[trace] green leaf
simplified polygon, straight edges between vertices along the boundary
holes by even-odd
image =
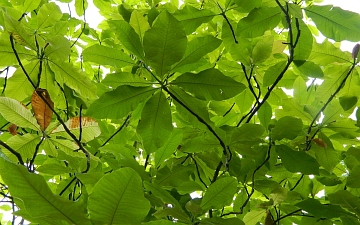
[[[16,99],[16,100],[21,101],[31,96],[34,90],[34,88],[27,78],[22,69],[18,68],[14,73],[8,80],[6,89],[5,96]],[[37,75],[39,70],[39,65],[38,61],[34,61],[30,63],[24,66],[24,67],[33,83],[35,83],[37,79]]]
[[[202,210],[215,209],[219,209],[228,204],[231,202],[233,197],[237,190],[237,180],[232,177],[226,177],[219,179],[212,184],[210,185],[203,198],[200,206],[204,209]]]
[[[63,80],[66,85],[73,89],[85,98],[88,98],[93,99],[97,98],[96,92],[96,88],[95,84],[91,82],[91,81],[88,77],[84,72],[80,71],[75,67],[69,63],[62,62],[58,61],[50,61],[53,63],[50,63],[50,67],[53,71],[55,74],[56,80]]]
[[[245,223],[238,218],[225,218],[216,217],[212,218],[206,218],[202,220],[201,219],[200,225],[236,225],[245,225]]]
[[[33,35],[32,35],[26,30],[25,29],[23,23],[16,20],[9,16],[8,14],[4,13],[4,17],[5,27],[6,31],[8,32],[13,36],[14,40],[22,45],[29,47],[29,48],[34,50],[37,48],[36,47]]]
[[[108,23],[111,29],[115,31],[116,36],[121,43],[127,50],[134,54],[138,57],[143,60],[144,58],[144,51],[140,41],[140,39],[138,35],[132,27],[127,22],[119,20],[111,20],[113,21],[108,21]]]
[[[174,208],[175,207],[178,207],[176,208],[182,209],[180,203],[167,191],[161,187],[159,185],[147,182],[144,182],[144,186],[146,190],[150,191],[151,193],[152,194],[161,199],[164,204],[172,204]]]
[[[158,76],[162,78],[170,70],[172,65],[181,60],[185,52],[187,43],[187,38],[180,22],[173,16],[169,13],[167,11],[163,11],[157,18],[153,25],[151,29],[146,32],[144,36],[144,49],[146,58],[150,63],[150,64],[155,70]]]
[[[271,192],[269,196],[269,198],[273,200],[273,204],[276,205],[284,201],[285,199],[286,201],[287,195],[288,193],[286,188],[282,187],[278,187],[271,191]]]
[[[274,140],[280,140],[284,138],[290,139],[291,140],[297,137],[297,136],[302,130],[303,125],[302,120],[294,117],[286,116],[281,118],[280,118],[275,125],[271,133]],[[292,124],[291,125],[291,126],[288,125]]]
[[[190,41],[187,45],[185,53],[181,60],[172,67],[172,70],[177,70],[175,69],[180,68],[185,65],[194,63],[198,61],[207,54],[213,51],[220,46],[221,42],[222,41],[210,35],[206,35],[208,36],[194,38],[194,39]]]
[[[306,13],[315,23],[318,29],[327,37],[332,39],[336,41],[340,41],[347,40],[356,42],[360,40],[358,35],[358,31],[360,26],[360,15],[354,12],[348,11],[341,8],[330,5],[321,6],[317,5],[313,5],[310,7],[304,9]]]
[[[176,85],[193,94],[198,98],[202,100],[215,100],[219,101],[227,99],[233,97],[241,92],[245,89],[245,85],[236,81],[231,78],[224,75],[219,70],[213,69],[209,69],[201,72],[197,74],[186,73],[178,77],[174,81],[170,82],[174,85]]]
[[[156,88],[150,87],[135,87],[124,85],[126,86],[120,86],[113,91],[107,92],[103,95],[97,100],[92,103],[87,112],[87,114],[92,116],[96,118],[106,118],[117,119],[121,118],[125,116],[130,112],[134,110],[137,106],[139,104],[144,101],[149,97],[156,91]]]
[[[271,56],[274,42],[274,37],[275,36],[269,35],[264,37],[258,42],[257,42],[253,49],[252,54],[252,60],[255,65],[257,65],[263,62],[269,58]]]
[[[312,50],[308,60],[313,62],[319,65],[320,66],[326,66],[337,62],[340,63],[352,63],[352,61],[350,53],[347,53],[342,51],[327,40],[325,40],[320,44],[315,42],[314,41]]]
[[[97,224],[130,224],[142,222],[150,209],[150,205],[148,201],[144,196],[144,193],[142,187],[142,181],[140,177],[133,169],[127,168],[123,168],[104,176],[98,181],[89,197],[88,207],[91,220]]]
[[[0,112],[3,117],[8,121],[15,124],[20,127],[29,128],[33,129],[34,130],[40,130],[40,128],[35,118],[32,114],[31,111],[18,101],[10,98],[4,97],[0,97]]]
[[[248,153],[254,151],[250,148],[254,145],[259,144],[263,141],[260,138],[263,134],[265,132],[265,128],[261,125],[257,124],[246,123],[239,127],[234,129],[231,136],[231,141],[230,146],[241,154]]]
[[[139,36],[141,40],[142,40],[146,31],[150,29],[150,26],[148,22],[145,18],[138,10],[134,10],[131,15],[129,23],[134,29],[134,30]]]
[[[297,60],[307,60],[309,56],[311,53],[314,40],[313,36],[309,28],[302,20],[298,20],[299,26],[299,28],[301,32],[301,34],[298,40],[296,47],[294,51],[294,58]],[[299,32],[295,29],[296,25],[297,24],[292,24],[293,28],[294,37],[296,37],[296,32]],[[288,4],[291,5],[296,5],[294,4]]]
[[[338,164],[339,160],[339,152],[329,147],[325,148],[315,145],[311,148],[315,153],[315,155],[318,162],[321,166],[329,172],[331,173],[336,165]]]
[[[44,29],[50,26],[53,26],[56,22],[60,20],[63,15],[58,5],[55,4],[57,3],[51,2],[49,3],[43,4],[40,8],[37,15],[38,23],[37,29],[40,30]]]
[[[266,210],[264,209],[256,209],[258,210],[253,210],[245,214],[243,220],[246,225],[256,225],[261,219],[262,218],[266,215]]]
[[[87,61],[96,63],[100,65],[108,65],[120,68],[134,65],[134,61],[126,54],[122,51],[117,49],[112,48],[96,44],[85,49],[82,54],[83,55],[83,59],[85,62]]]
[[[268,7],[259,7],[261,8],[256,8],[251,11],[248,15],[240,20],[237,25],[237,34],[238,34],[242,37],[250,38],[255,37],[257,37],[263,35],[265,31],[273,29],[280,21],[280,19],[281,11],[279,7],[270,8]]]
[[[347,178],[346,185],[351,188],[360,188],[359,179],[358,179],[360,175],[360,165],[355,166],[350,172],[350,174]]]
[[[323,78],[324,74],[320,66],[310,61],[294,60],[295,65],[296,65],[298,70],[304,75],[309,77],[318,78]]]
[[[261,124],[266,128],[268,128],[268,126],[271,120],[272,116],[272,108],[266,101],[259,110],[257,115],[259,119]]]
[[[75,11],[78,16],[83,16],[88,6],[88,4],[87,0],[75,0]]]
[[[66,173],[70,173],[74,171],[71,168],[60,165],[58,164],[50,163],[48,164],[44,164],[40,166],[36,169],[38,172],[53,175],[58,175]]]
[[[213,12],[207,9],[198,9],[190,5],[185,5],[182,9],[174,13],[174,17],[179,21],[181,21],[182,26],[183,26],[186,33],[186,34],[190,34],[196,30],[202,23],[205,23],[211,20],[216,14]]]
[[[56,222],[64,221],[71,224],[91,224],[87,218],[83,210],[83,206],[81,202],[73,202],[52,193],[42,176],[33,173],[29,173],[25,167],[11,163],[1,158],[0,161],[1,177],[8,186],[12,196],[22,201],[27,212],[31,216],[35,218],[39,218],[50,221],[49,224]]]
[[[299,207],[302,209],[318,218],[325,218],[329,219],[346,215],[351,215],[350,213],[344,210],[344,209],[337,205],[327,204],[321,204],[319,200],[310,198],[300,202],[295,205]]]
[[[347,209],[352,212],[356,213],[358,217],[360,214],[360,199],[346,190],[339,190],[339,191],[331,193],[328,195],[329,199],[332,204],[339,205]]]
[[[19,135],[13,136],[7,140],[7,144],[13,149],[18,152],[22,155],[22,157],[30,159],[33,157],[35,150],[36,146],[40,141],[40,136],[33,134],[26,134],[22,136]],[[11,155],[9,154],[5,154],[9,157],[11,157]]]
[[[154,161],[155,163],[156,168],[158,168],[173,154],[180,144],[182,140],[183,136],[183,133],[181,129],[173,129],[173,130],[170,135],[166,142],[160,149],[156,150],[155,157]]]
[[[304,174],[311,174],[318,175],[319,173],[319,165],[315,159],[306,153],[302,151],[295,151],[284,145],[278,145],[280,146],[276,146],[276,151],[279,155],[282,163],[286,169],[293,173],[300,172]]]
[[[149,154],[154,152],[165,144],[173,129],[171,112],[169,104],[165,96],[162,91],[159,91],[150,98],[146,103],[142,111],[141,119],[137,127],[137,131],[142,138],[145,151]]]
[[[22,11],[25,12],[30,12],[36,9],[39,5],[41,1],[42,0],[25,0],[23,4],[23,8]]]
[[[343,97],[339,97],[339,100],[340,104],[344,110],[345,111],[352,109],[356,104],[358,101],[358,97],[356,96],[345,96]]]
[[[286,62],[288,61],[285,60],[281,61],[272,66],[267,69],[264,75],[263,81],[263,85],[264,87],[273,85],[273,84],[276,80],[285,67],[285,65],[288,63]]]
[[[68,40],[65,37],[61,36],[53,36],[55,37],[50,37],[47,39],[47,43],[49,43],[45,50],[45,55],[46,55],[53,59],[56,59],[64,61],[68,58],[71,52],[70,49],[70,44]]]
[[[118,72],[120,73],[115,73],[107,74],[105,78],[102,80],[102,84],[109,86],[113,88],[117,88],[118,86],[127,85],[139,87],[142,86],[152,86],[150,85],[154,84],[149,82],[143,78],[128,72]]]

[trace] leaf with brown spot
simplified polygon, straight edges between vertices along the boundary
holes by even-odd
[[[52,119],[52,117],[53,111],[51,110],[54,106],[54,104],[51,100],[48,91],[45,89],[37,88],[33,93],[31,101],[32,108],[34,112],[35,117],[38,123],[43,131],[48,127]],[[40,96],[40,95],[47,101],[45,102]],[[51,108],[46,104],[46,102],[51,106]]]
[[[98,136],[100,135],[101,131],[99,127],[97,122],[92,118],[88,117],[82,117],[81,120],[82,140],[80,141],[85,142],[87,142],[92,140]],[[78,117],[73,117],[68,120],[65,124],[68,129],[77,137],[79,137],[80,131],[80,118]],[[62,124],[57,127],[51,133],[51,135],[55,135],[65,137],[71,139],[71,138],[66,132]]]
[[[315,142],[318,146],[325,148],[327,148],[327,143],[326,145],[325,141],[320,138],[315,138],[311,141]]]
[[[11,124],[8,128],[9,133],[13,135],[13,136],[17,135],[17,126],[15,124]]]

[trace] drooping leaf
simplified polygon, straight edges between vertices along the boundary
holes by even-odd
[[[180,22],[172,15],[168,11],[163,11],[157,18],[153,25],[151,29],[146,32],[144,36],[144,47],[145,55],[146,59],[150,62],[150,64],[155,70],[158,76],[162,78],[171,68],[172,65],[181,60],[185,52],[187,43],[187,38]]]
[[[221,208],[230,202],[231,202],[234,195],[237,190],[237,180],[232,177],[226,177],[219,179],[216,181],[211,185],[210,185],[203,198],[200,206],[204,209],[202,210],[213,209],[217,209]]]
[[[33,129],[34,130],[40,130],[40,128],[36,120],[33,116],[29,109],[26,108],[26,107],[16,100],[10,98],[4,97],[0,97],[0,114],[8,121],[15,124],[20,127],[29,128]]]
[[[54,104],[50,98],[49,94],[46,89],[37,88],[33,93],[31,100],[31,105],[34,112],[34,115],[40,127],[43,131],[48,127],[52,119],[53,110],[54,108]],[[41,95],[44,99],[43,99],[39,96]]]
[[[160,91],[153,95],[146,103],[142,111],[141,119],[137,128],[137,132],[139,133],[142,138],[145,151],[149,154],[154,152],[165,144],[173,129],[171,113],[170,106],[166,99],[165,95]]]
[[[81,119],[81,124],[80,121],[80,117],[74,117],[65,122],[66,127],[77,137],[79,138],[80,136],[80,130],[81,132],[81,141],[84,142],[88,142],[92,140],[100,135],[101,131],[98,125],[98,124],[93,118],[82,116]],[[51,131],[51,135],[62,136],[71,139],[71,138],[63,126],[64,125],[59,125],[58,127]]]
[[[319,165],[317,161],[312,157],[306,153],[302,151],[295,151],[284,145],[280,145],[276,146],[276,152],[278,153],[285,168],[291,172],[295,173],[296,172],[300,172],[306,174],[311,174],[318,175],[319,173]]]
[[[240,93],[245,89],[245,85],[236,81],[231,78],[224,75],[219,70],[213,69],[209,69],[203,71],[197,74],[187,73],[180,76],[170,83],[174,84],[193,94],[198,98],[202,100],[218,100],[218,101],[230,98]]]
[[[125,86],[120,86],[114,90],[106,93],[93,103],[89,108],[86,115],[90,115],[96,118],[110,118],[114,119],[117,118],[121,118],[125,116],[130,112],[136,108],[138,104],[144,101],[153,94],[156,90],[156,88],[150,87],[135,87],[124,85]]]
[[[11,163],[2,158],[0,160],[1,176],[8,186],[12,196],[22,201],[28,214],[35,218],[41,218],[48,221],[65,221],[72,224],[85,224],[83,225],[91,224],[89,220],[87,219],[81,202],[73,202],[59,196],[53,194],[47,185],[43,177],[37,174],[29,173],[25,167]],[[54,222],[48,222],[51,224]]]
[[[94,224],[129,224],[142,222],[150,208],[149,201],[144,197],[144,193],[142,187],[142,182],[140,177],[133,169],[127,168],[123,168],[104,176],[98,181],[89,197],[89,201],[88,206],[90,218]]]
[[[82,54],[83,56],[84,61],[88,61],[96,63],[102,65],[108,65],[120,68],[127,66],[131,66],[135,63],[134,62],[129,56],[122,51],[121,50],[108,47],[96,44],[85,49]]]

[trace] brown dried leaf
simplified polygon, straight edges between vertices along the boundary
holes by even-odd
[[[17,126],[15,124],[11,124],[8,128],[9,133],[13,135],[13,136],[17,135]]]
[[[265,225],[275,225],[275,223],[272,218],[271,213],[268,211],[267,211],[265,219]]]
[[[320,138],[315,138],[311,141],[315,142],[318,146],[325,148],[327,148],[327,143],[326,145],[325,141]]]
[[[51,121],[53,112],[51,109],[52,108],[54,107],[54,103],[51,100],[48,91],[45,89],[37,88],[33,93],[31,101],[32,108],[34,112],[35,117],[42,130],[45,130],[49,125]],[[45,101],[38,95],[42,95],[46,101],[47,102],[48,102],[51,107],[51,108],[45,103]]]

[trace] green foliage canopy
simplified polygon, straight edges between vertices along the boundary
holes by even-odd
[[[149,1],[93,0],[104,20],[95,28],[88,24],[88,0],[1,0],[0,5],[0,64],[1,68],[0,127],[0,193],[3,197],[0,205],[3,224],[28,221],[34,224],[111,224],[152,225],[191,224],[195,225],[228,224],[252,225],[261,224],[338,224],[349,225],[360,224],[360,129],[359,97],[360,91],[358,44],[352,53],[339,49],[341,41],[360,41],[360,15],[329,5],[319,5],[320,0],[258,0],[178,1]],[[66,3],[76,8],[74,12],[63,12],[58,5]]]

